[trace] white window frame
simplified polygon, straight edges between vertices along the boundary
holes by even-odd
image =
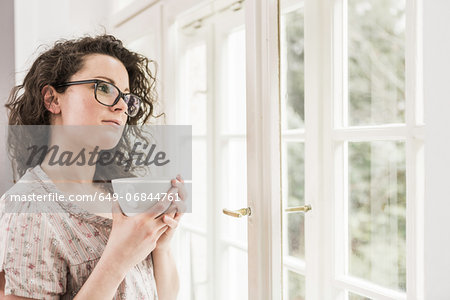
[[[223,278],[225,269],[224,252],[228,246],[238,250],[247,251],[247,246],[221,237],[221,228],[219,220],[223,218],[220,194],[221,171],[218,158],[222,156],[220,144],[223,140],[238,137],[245,137],[245,135],[239,134],[224,135],[220,133],[219,122],[217,116],[221,113],[219,103],[210,99],[220,99],[221,94],[218,89],[221,85],[222,79],[214,63],[220,54],[218,50],[222,43],[215,34],[223,33],[233,27],[228,24],[223,24],[209,17],[216,15],[220,17],[221,11],[235,1],[224,0],[222,1],[197,1],[193,7],[184,11],[175,9],[169,4],[163,9],[167,13],[166,20],[173,23],[167,24],[171,27],[169,38],[176,42],[171,44],[176,55],[171,56],[173,60],[171,73],[176,74],[177,66],[182,64],[180,51],[187,46],[183,40],[194,44],[196,39],[204,41],[207,47],[207,71],[208,75],[207,92],[207,134],[200,136],[196,136],[192,138],[202,138],[206,140],[208,152],[207,165],[208,180],[205,184],[209,186],[207,199],[214,199],[218,201],[207,201],[207,232],[182,223],[178,235],[182,240],[185,232],[190,232],[202,235],[206,238],[208,253],[207,263],[208,267],[208,274],[215,274],[207,278],[211,281],[208,285],[208,299],[224,297],[226,287],[224,284],[227,278]],[[181,39],[178,30],[182,27],[194,23],[199,19],[203,19],[202,23],[206,31],[200,36],[187,39]],[[186,106],[177,92],[172,92],[172,99],[178,108]],[[186,108],[175,111],[177,117],[174,123],[182,122],[182,113]],[[230,17],[229,21],[238,22],[234,15]],[[171,82],[178,82],[178,77],[174,75]],[[176,245],[181,245],[180,239]]]
[[[277,0],[244,0],[245,12],[247,71],[246,87],[247,93],[247,137],[252,136],[247,141],[247,167],[248,180],[247,184],[248,206],[252,206],[253,214],[248,219],[248,251],[253,254],[249,256],[249,299],[258,300],[267,298],[278,299],[282,292],[281,279],[281,216],[280,173],[276,170],[280,170],[279,128],[278,123],[279,112],[278,53],[278,5]],[[111,16],[109,26],[113,32],[146,10],[160,6],[161,20],[160,28],[161,32],[161,62],[159,66],[161,82],[160,95],[169,102],[164,107],[168,115],[166,121],[170,124],[177,124],[173,102],[177,97],[173,84],[177,81],[175,73],[177,61],[176,16],[206,2],[201,0],[154,0],[150,1],[136,0]],[[215,283],[208,293],[212,298],[218,293],[214,289]],[[209,259],[210,267],[215,259]],[[214,226],[214,221],[207,224]]]
[[[281,227],[281,197],[280,144],[279,61],[278,16],[278,0],[245,0],[246,24],[247,82],[247,169],[248,179],[247,183],[248,205],[252,210],[252,215],[248,219],[248,252],[252,255],[249,259],[249,300],[278,299],[282,296]]]
[[[287,213],[282,213],[282,263],[283,267],[282,280],[283,299],[289,299],[289,271],[295,272],[305,278],[305,285],[306,283],[306,264],[304,260],[288,255],[288,251],[284,250],[284,245],[288,245],[287,238],[288,240],[288,220]],[[287,67],[287,55],[286,50],[281,43],[286,38],[283,34],[282,29],[284,24],[281,15],[300,9],[304,11],[304,1],[294,0],[283,0],[279,8],[280,20],[280,72],[284,71],[281,66]],[[305,129],[304,127],[300,129],[291,129],[285,128],[281,129],[281,134],[282,168],[287,166],[287,143],[292,142],[299,143],[305,145]],[[281,170],[283,175],[282,182],[282,196],[284,204],[283,209],[288,208],[287,196],[288,190],[288,183],[287,170]],[[287,87],[283,85],[282,74],[280,73],[280,87],[281,117],[282,115],[281,124],[283,121],[283,117],[285,114],[286,102],[283,106],[283,98],[287,92]],[[308,212],[304,219],[309,218],[310,213]],[[304,204],[308,204],[305,197]],[[301,232],[300,234],[305,234],[305,232]],[[283,83],[287,83],[286,79]]]
[[[346,28],[343,21],[346,17],[341,0],[331,1],[325,0],[313,1],[305,0],[304,10],[305,20],[305,63],[305,204],[312,204],[313,210],[306,215],[305,245],[306,277],[306,299],[347,299],[344,290],[349,289],[362,295],[376,299],[421,299],[423,280],[423,235],[421,230],[424,195],[424,133],[421,82],[421,18],[420,1],[407,1],[406,34],[406,101],[407,111],[405,124],[401,125],[372,126],[344,128],[343,119],[347,117],[345,104],[346,88],[343,83],[346,75],[345,52]],[[339,144],[346,140],[357,141],[392,140],[405,140],[407,176],[407,293],[400,293],[362,281],[340,276],[337,270],[344,270],[345,256],[345,233],[347,229],[341,219],[346,214],[345,199],[346,180],[337,180],[345,178],[344,149]]]
[[[448,271],[450,267],[450,235],[447,234],[447,230],[450,226],[450,220],[448,216],[450,209],[450,203],[448,199],[448,169],[450,165],[450,145],[448,131],[450,104],[448,100],[448,71],[450,67],[450,43],[446,29],[450,27],[450,20],[447,15],[450,10],[450,1],[424,1],[420,4],[423,8],[423,15],[421,19],[423,23],[423,68],[423,86],[425,106],[425,119],[426,125],[425,138],[426,142],[425,161],[425,176],[426,182],[425,197],[426,203],[423,207],[423,213],[424,225],[423,229],[424,241],[423,255],[424,259],[423,278],[424,293],[417,299],[446,299],[450,293],[450,286],[448,282]]]
[[[419,228],[423,225],[421,216],[424,197],[424,174],[423,170],[424,160],[423,150],[424,146],[424,126],[422,120],[421,64],[420,48],[421,42],[419,0],[406,1],[406,27],[405,54],[406,70],[405,79],[406,103],[405,124],[396,125],[344,127],[347,116],[345,101],[347,94],[345,82],[346,74],[346,23],[345,0],[328,1],[322,0],[307,6],[304,19],[310,19],[314,12],[319,13],[321,24],[317,24],[320,29],[314,33],[323,37],[315,48],[323,51],[307,51],[309,59],[307,73],[315,75],[320,86],[314,84],[314,87],[323,91],[318,97],[322,99],[323,121],[317,120],[317,124],[323,126],[323,164],[321,169],[324,182],[323,207],[318,207],[327,222],[323,224],[321,249],[326,249],[321,253],[325,259],[316,264],[322,266],[325,279],[324,285],[314,290],[312,284],[307,285],[307,298],[346,299],[346,295],[343,290],[348,289],[370,298],[377,299],[420,299],[421,289],[421,270],[423,263],[422,253],[423,237]],[[342,218],[348,212],[345,203],[346,195],[347,173],[344,158],[348,155],[342,145],[342,141],[375,141],[378,140],[405,140],[407,179],[407,248],[407,293],[400,293],[360,280],[343,276],[341,271],[345,270],[345,262],[347,241],[345,232],[349,230]],[[321,105],[313,102],[317,95],[307,94],[305,106]],[[309,45],[318,39],[311,34],[304,44]],[[315,73],[317,65],[322,66],[320,74]]]
[[[218,230],[216,223],[212,220],[215,216],[210,212],[215,210],[216,203],[207,201],[206,216],[206,228],[200,228],[181,222],[176,237],[176,249],[182,249],[187,242],[188,234],[192,233],[204,237],[206,241],[207,255],[207,273],[212,274],[216,273],[216,265],[217,257],[216,253],[210,250],[217,248],[217,242],[214,237]],[[177,57],[175,61],[175,66],[180,66],[184,65],[183,56],[181,52],[186,48],[200,42],[204,42],[206,47],[206,72],[207,76],[206,99],[212,99],[214,90],[210,87],[214,86],[209,79],[209,74],[215,71],[211,68],[212,54],[212,32],[210,27],[200,29],[202,33],[196,36],[186,43],[183,43],[182,39],[177,38],[177,46],[176,44]],[[207,182],[203,183],[213,188],[207,190],[207,199],[211,199],[213,190],[215,185],[214,178],[214,142],[213,137],[215,132],[211,132],[214,127],[211,116],[214,109],[214,104],[208,104],[207,100],[207,119],[206,117],[207,131],[205,134],[193,135],[193,139],[204,140],[207,148],[207,166],[206,173],[213,176],[207,176]],[[182,92],[176,89],[176,98],[172,99],[172,103],[176,103],[176,120],[174,124],[187,124],[183,120],[183,111],[189,111],[189,107],[187,101],[182,101],[181,96]],[[209,298],[218,285],[217,277],[207,276],[209,282],[207,292]],[[178,75],[179,67],[175,67],[174,70],[176,82],[175,86],[180,87],[181,83]],[[177,261],[184,262],[189,261],[186,257],[182,258],[182,252],[176,251]],[[178,25],[174,25],[174,34],[178,37]],[[186,278],[186,275],[180,267],[180,278]],[[180,290],[180,296],[185,295],[186,291]]]

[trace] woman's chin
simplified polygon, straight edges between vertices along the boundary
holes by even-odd
[[[110,150],[116,147],[120,141],[121,135],[115,135],[111,133],[105,133],[105,135],[102,135],[97,141],[94,146],[94,147],[97,146],[99,150],[99,151],[106,150]]]

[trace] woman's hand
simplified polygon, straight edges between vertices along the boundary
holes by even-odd
[[[163,251],[170,251],[170,244],[173,236],[180,220],[186,210],[185,202],[188,198],[188,194],[186,189],[184,185],[184,181],[179,174],[176,181],[174,178],[171,182],[173,187],[178,189],[179,198],[182,200],[178,202],[172,202],[171,206],[169,209],[170,212],[164,214],[161,218],[164,223],[168,226],[158,240],[154,251],[158,252]]]
[[[105,248],[99,261],[89,277],[77,295],[75,299],[112,299],[118,287],[123,280],[130,269],[143,260],[155,249],[157,241],[163,233],[165,233],[168,226],[159,215],[164,215],[171,205],[168,201],[158,201],[149,211],[130,217],[124,215],[117,201],[115,201],[112,208],[113,222],[111,231]],[[178,290],[173,287],[174,278],[178,279],[175,265],[170,252],[158,252],[162,255],[156,257],[154,261],[154,269],[158,292],[161,296],[160,299],[174,298]],[[177,193],[179,188],[172,186],[169,193]]]
[[[155,218],[166,210],[168,205],[166,202],[159,202],[152,207],[151,211],[142,213],[131,217],[124,215],[117,201],[114,201],[112,209],[113,220],[112,229],[106,246],[101,258],[110,262],[115,272],[124,276],[129,270],[144,259],[155,249],[157,241],[166,230],[168,226],[161,218]]]

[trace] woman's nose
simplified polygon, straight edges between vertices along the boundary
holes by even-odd
[[[117,103],[114,106],[110,107],[111,110],[115,112],[117,110],[118,110],[122,111],[126,113],[128,109],[128,106],[122,97],[121,97]]]

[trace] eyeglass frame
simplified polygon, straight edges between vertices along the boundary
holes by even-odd
[[[116,105],[120,100],[121,97],[124,101],[126,101],[124,97],[128,95],[132,95],[139,99],[139,109],[142,102],[142,99],[138,96],[132,93],[123,93],[117,86],[110,82],[98,79],[92,79],[88,80],[85,80],[66,82],[63,83],[55,86],[55,88],[70,86],[82,84],[95,83],[94,90],[94,95],[97,102],[105,106],[112,107]],[[97,87],[99,83],[106,83],[111,85],[115,88],[116,88],[119,93],[119,94],[111,105],[105,104],[99,101],[97,97]],[[128,112],[128,105],[126,102],[127,106],[127,111],[126,113],[129,117]]]

